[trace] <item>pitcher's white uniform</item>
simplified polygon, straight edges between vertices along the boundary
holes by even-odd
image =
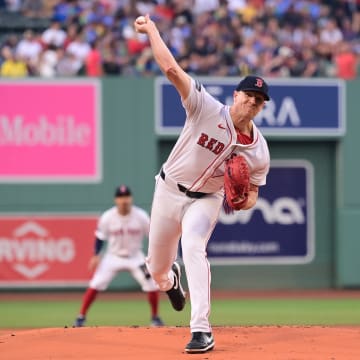
[[[142,209],[136,206],[132,206],[130,213],[124,216],[120,214],[115,206],[103,213],[98,222],[98,226],[95,234],[98,239],[109,242],[106,251],[95,273],[89,284],[90,288],[102,291],[106,289],[117,273],[121,271],[129,271],[145,292],[158,290],[158,287],[149,275],[145,266],[145,257],[142,249],[142,245],[144,237],[148,236],[150,219],[147,213]]]
[[[178,242],[181,237],[183,259],[187,277],[191,303],[191,332],[211,332],[211,327],[208,320],[210,309],[210,284],[211,278],[210,267],[206,257],[206,246],[217,220],[223,200],[223,180],[225,161],[234,154],[240,154],[244,156],[249,166],[251,183],[258,186],[265,185],[270,162],[269,150],[265,139],[253,123],[253,142],[248,145],[238,144],[236,131],[229,113],[229,107],[221,103],[210,95],[200,83],[192,79],[190,93],[183,103],[187,116],[183,131],[163,167],[164,179],[157,175],[151,217],[149,240],[148,265],[150,272],[159,285],[160,290],[167,291],[173,285],[171,266],[176,258]],[[191,191],[210,193],[199,199],[190,198],[178,190],[179,183]]]

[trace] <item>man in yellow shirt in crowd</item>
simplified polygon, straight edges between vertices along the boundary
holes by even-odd
[[[5,60],[4,61],[1,65],[0,72],[0,76],[7,77],[24,77],[28,75],[28,72],[27,67],[25,62],[20,59],[18,59],[11,49],[8,47],[4,47],[2,51],[2,55]]]

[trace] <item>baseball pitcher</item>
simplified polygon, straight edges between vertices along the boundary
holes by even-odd
[[[252,120],[263,107],[265,101],[269,100],[267,83],[259,76],[249,76],[240,81],[233,94],[233,104],[229,106],[223,104],[209,94],[203,86],[182,70],[163,41],[155,23],[147,15],[134,23],[135,30],[148,35],[154,58],[162,71],[178,91],[186,112],[185,125],[175,145],[156,178],[156,183],[152,206],[149,239],[148,264],[149,270],[161,290],[166,292],[175,310],[181,311],[185,305],[185,295],[180,280],[180,266],[175,262],[180,237],[191,302],[190,341],[184,348],[187,353],[203,353],[213,349],[215,344],[209,319],[210,309],[210,286],[211,278],[210,267],[206,254],[207,243],[215,226],[222,204],[230,211],[251,209],[258,199],[258,186],[265,185],[270,161],[269,151],[266,141]]]

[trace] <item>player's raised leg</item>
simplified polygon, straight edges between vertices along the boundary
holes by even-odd
[[[151,274],[161,290],[166,292],[175,310],[179,311],[182,310],[185,304],[185,295],[180,283],[180,267],[175,263],[180,235],[179,231],[173,231],[178,227],[178,223],[170,219],[159,217],[156,221],[165,222],[165,226],[157,227],[153,233],[154,241],[149,241],[149,248],[147,262]]]
[[[178,198],[178,194],[173,194],[165,183],[159,182],[157,186],[154,196],[151,218],[147,264],[151,275],[158,285],[161,291],[166,292],[175,310],[182,310],[185,304],[185,296],[180,283],[180,268],[174,263],[177,256],[178,245],[181,234],[180,218],[179,217],[181,204]]]

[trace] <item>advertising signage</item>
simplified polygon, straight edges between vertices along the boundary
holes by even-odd
[[[99,182],[102,176],[101,159],[101,115],[100,108],[101,100],[100,83],[95,80],[21,80],[17,81],[0,81],[0,97],[1,101],[0,114],[0,182],[12,183],[17,182]]]
[[[231,214],[220,213],[219,220],[209,241],[207,249],[208,259],[215,264],[302,264],[311,262],[315,256],[314,229],[313,168],[310,162],[303,160],[275,160],[271,162],[271,167],[267,179],[267,185],[260,187],[258,201],[254,207],[245,211],[237,211]]]
[[[97,216],[85,214],[53,214],[49,215],[33,214],[0,216],[0,287],[73,287],[86,285],[91,276],[88,267],[88,262],[93,253],[94,232],[97,225]]]
[[[269,138],[310,137],[339,137],[345,134],[345,86],[343,80],[335,79],[267,79],[271,100],[265,104],[264,108],[254,120],[265,136]],[[164,77],[158,77],[155,82],[155,130],[158,135],[169,135],[178,136],[184,124],[185,112],[181,102],[180,97],[172,84]],[[204,86],[208,92],[224,104],[232,105],[234,89],[239,82],[239,78],[228,77],[230,78],[200,77],[198,79]]]

